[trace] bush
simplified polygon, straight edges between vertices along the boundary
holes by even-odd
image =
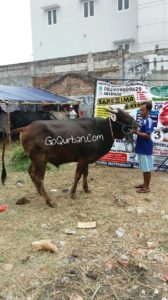
[[[13,155],[10,161],[10,164],[13,170],[16,171],[27,171],[29,167],[30,163],[30,160],[28,156],[23,150],[21,147],[22,146],[17,146],[14,151]]]
[[[14,153],[10,161],[10,165],[13,171],[27,171],[29,167],[31,162],[29,157],[23,150],[21,146],[17,146],[14,151]],[[47,170],[51,170],[51,168],[52,168],[50,164],[47,164]]]

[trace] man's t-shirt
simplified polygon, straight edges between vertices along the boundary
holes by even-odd
[[[77,115],[77,114],[74,109],[70,111],[69,114],[69,118],[71,119],[75,119]]]
[[[152,155],[153,151],[153,143],[150,137],[149,136],[149,139],[142,138],[144,137],[137,136],[136,146],[135,149],[135,153],[140,154],[148,155]],[[150,135],[153,131],[153,123],[152,119],[149,116],[144,119],[142,119],[141,124],[140,132],[146,133]]]

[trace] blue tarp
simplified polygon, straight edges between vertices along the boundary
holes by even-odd
[[[18,102],[37,103],[42,104],[43,102],[46,103],[64,104],[73,102],[74,100],[61,96],[52,94],[51,92],[41,89],[37,88],[23,87],[0,85],[0,101],[6,101],[13,104],[17,102]]]

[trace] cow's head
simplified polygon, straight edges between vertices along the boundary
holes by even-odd
[[[138,125],[134,118],[127,112],[119,108],[113,109],[115,108],[109,107],[108,108],[108,109],[105,108],[106,111],[110,112],[110,117],[115,138],[121,139],[128,136],[126,135],[129,133],[131,133],[131,129],[135,128],[136,130],[138,127]]]

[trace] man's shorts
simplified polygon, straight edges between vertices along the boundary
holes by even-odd
[[[143,172],[151,172],[153,169],[153,160],[152,155],[145,155],[139,154],[138,156],[140,167]]]

